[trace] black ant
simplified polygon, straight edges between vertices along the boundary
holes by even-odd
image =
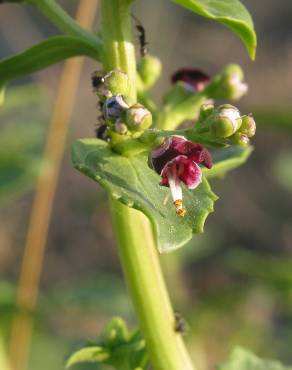
[[[104,116],[102,112],[103,112],[103,104],[100,100],[98,103],[98,106],[100,114],[97,118],[97,127],[95,128],[95,132],[96,138],[104,140],[107,140],[107,125],[106,125]]]
[[[93,89],[96,91],[104,84],[105,80],[103,75],[102,72],[98,71],[94,71],[91,76],[91,80]]]
[[[132,13],[132,16],[136,23],[136,28],[139,33],[139,37],[140,49],[140,53],[141,57],[145,57],[148,52],[148,50],[147,45],[149,44],[146,40],[146,33],[145,29],[142,24],[138,19],[139,18],[135,17]]]
[[[104,140],[107,140],[107,125],[106,125],[103,113],[103,103],[100,99],[98,102],[98,106],[100,114],[97,118],[97,126],[95,130],[96,139],[97,138]],[[96,71],[92,73],[91,78],[92,86],[94,90],[94,91],[98,91],[103,85],[105,81],[103,76],[100,72]]]

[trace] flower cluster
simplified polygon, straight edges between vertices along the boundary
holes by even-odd
[[[149,162],[151,167],[161,176],[161,185],[169,187],[176,209],[176,213],[182,217],[186,214],[186,210],[183,206],[182,199],[182,194],[181,181],[190,189],[194,189],[202,182],[202,172],[199,164],[201,164],[208,168],[212,168],[212,160],[211,155],[207,149],[200,145],[187,140],[183,137],[177,136],[171,136],[165,140],[163,144],[153,150],[150,154]]]
[[[152,122],[152,116],[150,111],[140,104],[133,104],[127,95],[129,85],[128,76],[123,72],[118,70],[114,70],[104,75],[102,72],[95,72],[92,76],[92,85],[100,100],[100,104],[102,109],[102,117],[103,121],[101,126],[97,130],[98,138],[105,138],[105,132],[109,135],[108,136],[113,138],[113,135],[125,135],[130,134],[133,132],[142,131],[151,126]]]

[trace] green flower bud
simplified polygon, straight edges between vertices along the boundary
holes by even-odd
[[[151,112],[142,105],[140,104],[134,104],[127,110],[126,115],[126,121],[129,128],[134,131],[142,131],[150,127],[152,123],[152,116]]]
[[[155,83],[159,77],[160,76],[162,67],[159,59],[148,54],[144,57],[143,57],[138,65],[137,69],[143,83],[144,84],[143,89],[146,90],[150,89]]]
[[[245,135],[240,132],[236,132],[236,133],[228,139],[232,140],[230,141],[235,144],[244,146],[249,144],[249,138]]]
[[[256,131],[256,124],[254,119],[251,115],[247,115],[242,117],[242,124],[240,127],[240,132],[250,138],[254,136]]]
[[[225,104],[218,107],[214,112],[209,118],[211,126],[211,129],[216,137],[223,138],[228,137],[232,135],[238,130],[242,123],[239,110],[235,107],[229,104]]]
[[[248,88],[247,84],[243,82],[244,75],[242,70],[239,66],[235,64],[231,64],[226,67],[221,74],[216,77],[209,85],[207,89],[208,89],[209,96],[215,99],[229,99],[234,101],[239,100],[242,96],[246,94]]]
[[[123,99],[124,101],[128,106],[129,107],[130,107],[136,103],[136,101],[131,97],[127,95],[123,95]]]
[[[199,121],[202,121],[208,118],[214,111],[214,105],[210,103],[206,103],[201,106],[199,116]]]
[[[106,89],[110,91],[112,95],[127,95],[129,88],[129,79],[126,73],[123,72],[117,69],[111,71],[104,76],[104,84],[106,88]]]
[[[123,135],[127,134],[128,130],[128,129],[127,125],[120,119],[116,121],[114,127],[116,132],[122,135]]]

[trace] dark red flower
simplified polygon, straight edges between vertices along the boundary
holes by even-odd
[[[150,163],[152,167],[161,177],[160,185],[169,187],[176,207],[177,213],[182,216],[186,213],[182,206],[182,190],[180,184],[182,181],[190,190],[195,188],[202,182],[202,171],[198,164],[201,164],[208,168],[212,168],[212,159],[208,150],[199,144],[193,143],[182,137],[173,136],[166,139],[163,144],[153,150],[150,155]]]
[[[203,90],[211,78],[205,73],[199,69],[193,68],[182,68],[173,74],[171,78],[171,82],[174,84],[179,81],[181,81],[185,83],[188,88],[195,92],[199,92]]]

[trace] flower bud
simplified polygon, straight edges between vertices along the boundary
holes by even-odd
[[[174,73],[171,78],[171,82],[174,84],[180,81],[181,82],[183,83],[185,88],[190,91],[195,92],[199,92],[203,90],[209,82],[210,78],[206,73],[199,69],[195,68],[182,68]]]
[[[150,127],[152,123],[152,116],[151,112],[142,105],[140,104],[134,104],[127,110],[126,117],[127,124],[130,129],[134,131],[141,131],[146,129]]]
[[[113,95],[125,95],[128,93],[129,85],[129,79],[127,74],[117,69],[111,71],[104,76],[104,82],[106,89],[110,91]]]
[[[242,117],[242,123],[240,127],[240,132],[250,138],[254,136],[256,131],[256,124],[254,119],[251,115],[247,115]]]
[[[235,64],[231,64],[226,67],[222,73],[213,80],[210,84],[208,88],[210,97],[217,99],[222,99],[239,100],[242,96],[246,94],[248,88],[247,84],[243,82],[244,75],[242,70],[239,66]]]
[[[241,119],[239,110],[234,106],[227,104],[225,104],[218,107],[210,117],[211,129],[216,137],[223,138],[229,137],[237,131],[241,125],[242,121]]]
[[[249,144],[249,138],[245,135],[240,132],[236,132],[234,135],[229,138],[230,139],[232,143],[243,146]]]
[[[114,127],[115,127],[115,131],[120,134],[123,135],[127,134],[128,130],[128,128],[126,124],[119,119],[119,120],[116,121]]]
[[[104,114],[106,120],[115,120],[121,117],[123,113],[129,106],[125,101],[122,95],[117,95],[111,97],[106,100],[103,106]]]
[[[161,63],[159,59],[148,54],[144,57],[142,59],[138,65],[137,69],[143,83],[144,84],[143,89],[146,90],[150,89],[155,83],[159,77],[161,73],[161,67],[162,69]]]
[[[206,103],[202,105],[200,109],[199,120],[200,121],[202,121],[209,117],[214,111],[214,105],[210,103]]]

